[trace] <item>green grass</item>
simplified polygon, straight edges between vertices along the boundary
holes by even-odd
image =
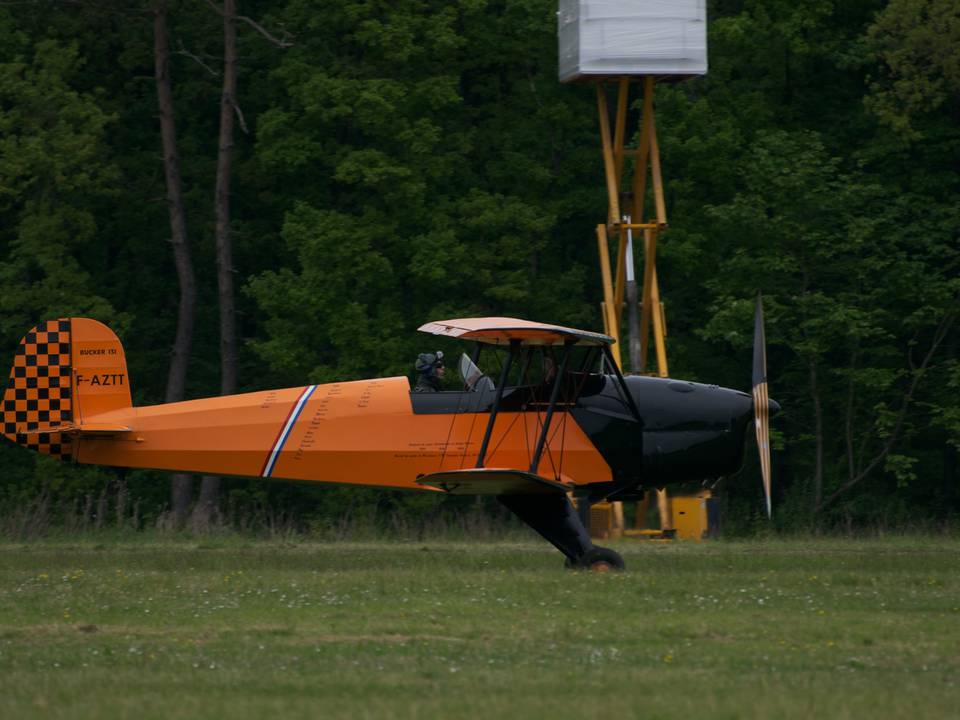
[[[0,545],[0,718],[60,717],[197,718],[603,718],[948,718],[960,715],[960,540],[910,537],[869,540],[757,541],[659,545],[626,542],[617,546],[627,559],[628,573],[604,575],[563,571],[559,554],[540,543],[288,544],[233,539],[167,542],[124,541],[48,542]]]

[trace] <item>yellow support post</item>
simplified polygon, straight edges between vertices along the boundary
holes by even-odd
[[[621,77],[618,82],[618,90],[614,144],[615,176],[619,195],[622,178],[624,162],[624,144],[629,94],[629,77]],[[627,235],[622,216],[617,216],[615,227],[619,230],[618,235],[616,279],[614,289],[615,307],[618,323],[618,327],[622,327],[623,308],[626,280],[626,267]]]
[[[607,334],[614,338],[615,342],[610,349],[617,365],[621,368],[621,361],[619,347],[619,326],[613,305],[614,301],[610,265],[609,250],[607,239],[606,228],[602,225],[597,225],[597,231],[598,249],[600,261],[604,296],[603,310]]]
[[[653,305],[653,280],[655,273],[655,263],[657,236],[657,230],[646,229],[644,233],[644,273],[641,306],[640,331],[641,347],[641,363],[640,372],[646,372],[649,344],[649,334]]]
[[[670,499],[665,488],[661,488],[656,490],[658,510],[662,531],[672,529],[672,516],[670,503]]]
[[[615,151],[614,155],[615,159],[615,175],[617,179],[618,185],[622,176],[624,160],[624,142],[628,104],[629,77],[620,77],[618,85],[618,94],[614,143]]]
[[[667,220],[653,104],[654,81],[653,77],[645,77],[643,111],[639,145],[633,183],[634,195],[634,216],[642,222],[645,205],[646,182],[648,166],[652,177],[656,218],[656,224],[644,229],[644,277],[641,304],[640,330],[641,360],[640,372],[646,372],[649,354],[650,330],[652,324],[654,345],[657,358],[657,374],[662,377],[668,376],[665,342],[665,319],[660,299],[656,272],[655,255],[659,231],[666,228]]]
[[[608,195],[608,217],[607,224],[612,225],[620,220],[619,199],[619,184],[615,174],[615,163],[610,131],[609,115],[605,85],[601,81],[597,86],[597,98],[606,183]]]
[[[650,297],[652,308],[652,313],[655,349],[657,358],[658,375],[665,378],[669,376],[665,343],[666,332],[665,327],[665,318],[663,304],[660,299],[656,271],[654,267]]]
[[[648,122],[649,145],[651,165],[651,171],[654,188],[654,196],[657,221],[661,226],[666,226],[667,222],[659,153],[652,99],[654,90],[654,78],[647,76],[645,80],[645,122]]]
[[[645,93],[644,97],[640,132],[639,145],[636,152],[636,158],[633,181],[633,198],[634,204],[632,217],[634,222],[644,223],[647,169],[649,162],[650,136],[648,120],[652,114],[652,91]]]

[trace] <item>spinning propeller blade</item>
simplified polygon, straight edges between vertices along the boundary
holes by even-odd
[[[769,419],[771,407],[767,386],[765,336],[761,294],[758,292],[756,304],[755,319],[753,363],[752,392],[756,434],[768,517],[772,517],[771,494],[771,460],[769,440]]]

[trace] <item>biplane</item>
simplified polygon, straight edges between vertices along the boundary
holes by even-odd
[[[762,418],[778,406],[761,395],[671,379],[622,375],[610,353],[611,338],[602,334],[512,318],[490,317],[430,322],[420,331],[471,343],[460,359],[460,389],[416,394],[406,376],[302,386],[133,408],[122,342],[107,326],[86,317],[45,321],[28,332],[17,348],[3,406],[4,436],[25,447],[69,462],[211,474],[273,478],[459,494],[492,495],[565,555],[567,566],[603,569],[624,567],[619,553],[594,545],[569,497],[584,506],[601,499],[631,499],[650,488],[672,483],[719,478],[734,473],[742,464],[747,430],[756,409]]]

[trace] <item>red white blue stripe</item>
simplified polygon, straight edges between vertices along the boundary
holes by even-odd
[[[261,477],[270,477],[280,453],[289,436],[307,401],[316,389],[317,385],[311,385],[304,389],[288,415],[283,427],[279,434],[265,463],[261,473]]]

